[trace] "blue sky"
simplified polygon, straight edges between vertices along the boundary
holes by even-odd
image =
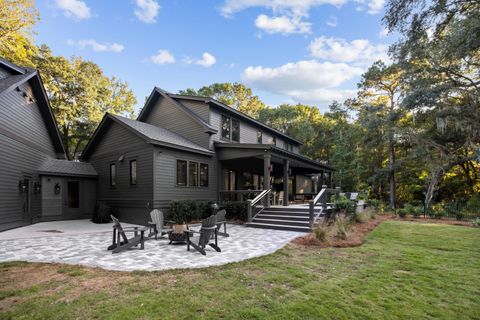
[[[138,100],[137,111],[155,85],[172,92],[191,87],[196,88],[216,82],[241,82],[250,87],[268,104],[273,106],[283,103],[305,103],[315,105],[324,110],[333,99],[340,100],[355,95],[356,84],[361,74],[376,58],[388,62],[387,50],[394,37],[385,33],[381,21],[384,10],[384,0],[136,0],[49,0],[35,2],[42,18],[35,28],[37,44],[45,43],[51,47],[54,53],[67,56],[77,55],[97,63],[108,76],[115,76],[128,82]]]

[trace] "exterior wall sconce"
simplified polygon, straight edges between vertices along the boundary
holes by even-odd
[[[58,184],[57,182],[54,186],[54,194],[60,194],[60,190],[61,190],[59,182]]]
[[[26,193],[28,190],[28,180],[24,179],[26,180],[19,180],[18,187],[20,193]]]
[[[39,194],[41,191],[41,184],[39,182],[35,182],[33,188],[34,186],[34,192],[35,194]]]
[[[290,176],[292,175],[292,170],[293,169],[289,168],[288,173],[289,177]]]
[[[270,164],[268,168],[270,172],[273,172],[273,164]]]
[[[125,156],[124,155],[120,155],[120,157],[118,159],[119,162],[123,162],[125,158]]]

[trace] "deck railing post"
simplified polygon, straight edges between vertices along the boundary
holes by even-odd
[[[313,229],[314,221],[314,205],[315,205],[313,201],[311,201],[313,200],[309,201],[309,221],[310,229]]]
[[[247,221],[250,222],[251,222],[252,218],[252,200],[250,199],[248,200],[247,201]]]

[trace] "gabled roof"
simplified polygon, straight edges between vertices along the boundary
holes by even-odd
[[[217,132],[218,130],[206,122],[199,116],[184,105],[180,102],[175,99],[171,98],[169,93],[162,89],[155,87],[147,100],[145,105],[137,118],[138,121],[145,121],[148,115],[154,107],[160,96],[170,101],[188,116],[204,128],[204,131],[212,134]]]
[[[289,136],[284,133],[269,126],[223,103],[215,99],[209,97],[199,96],[190,96],[167,93],[170,97],[176,100],[182,99],[200,101],[210,105],[224,112],[234,115],[251,124],[257,127],[261,127],[262,129],[266,131],[282,137],[290,142],[300,145],[304,145],[301,141]]]
[[[131,119],[116,115],[109,114],[107,113],[102,120],[83,152],[81,158],[84,159],[88,159],[88,158],[106,131],[109,123],[114,122],[122,126],[146,141],[148,143],[180,150],[203,154],[211,156],[214,152],[190,141],[181,136],[166,129],[140,121]]]
[[[0,58],[0,66],[9,70],[14,74],[12,75],[0,80],[0,97],[5,93],[18,87],[28,81],[31,86],[34,95],[41,114],[48,131],[51,140],[55,148],[56,153],[66,159],[66,157],[64,145],[60,135],[56,121],[51,108],[40,76],[37,70],[29,68],[23,68],[12,63],[4,59]]]
[[[47,159],[37,170],[38,174],[61,176],[73,176],[94,177],[99,176],[94,168],[90,163],[74,161],[63,160],[55,159]]]

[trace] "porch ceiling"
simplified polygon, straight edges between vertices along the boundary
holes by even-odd
[[[272,145],[258,144],[243,144],[235,143],[237,144],[225,143],[216,143],[215,146],[219,160],[230,160],[250,158],[261,159],[267,154],[271,154],[271,162],[279,164],[283,164],[283,160],[289,160],[290,167],[296,169],[295,171],[299,173],[309,174],[318,173],[322,171],[327,172],[336,171],[333,167],[320,163],[302,155],[290,152]]]

